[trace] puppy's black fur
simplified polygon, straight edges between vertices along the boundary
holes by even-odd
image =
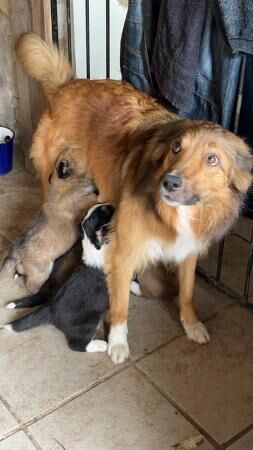
[[[85,351],[87,346],[95,335],[104,312],[108,309],[109,303],[108,293],[105,278],[103,271],[102,264],[99,268],[81,264],[56,293],[53,299],[40,306],[36,311],[9,324],[7,328],[17,332],[23,331],[44,324],[52,324],[65,334],[69,346],[72,350],[79,351]],[[115,209],[111,205],[103,204],[99,204],[91,208],[82,224],[85,236],[101,252],[104,244],[104,239],[101,239],[102,229],[106,230]],[[42,295],[39,300],[35,294],[28,303],[26,298],[14,303],[16,308],[20,303],[23,306],[31,306],[41,304],[46,297]]]

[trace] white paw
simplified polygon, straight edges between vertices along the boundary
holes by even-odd
[[[142,293],[139,282],[134,280],[131,283],[130,287],[130,291],[135,295],[138,296],[142,296]]]
[[[0,326],[1,329],[5,329],[11,332],[14,332],[13,326],[11,324],[8,324]]]
[[[111,359],[114,364],[119,364],[125,361],[125,360],[129,355],[129,348],[127,340],[127,335],[128,331],[127,326],[127,322],[122,323],[124,324],[118,325],[111,325],[108,342],[107,352]]]
[[[111,344],[113,345],[108,344],[108,348],[107,352],[111,359],[114,364],[118,364],[122,363],[128,358],[129,354],[129,347],[127,342],[125,343],[121,343]]]
[[[16,307],[16,303],[14,302],[9,302],[6,306],[7,309],[15,309]]]
[[[182,324],[184,328],[186,334],[188,338],[189,339],[200,344],[205,344],[209,342],[210,341],[210,337],[208,332],[204,324],[199,321],[191,325],[187,325],[184,320],[183,318],[182,320]]]
[[[86,346],[86,352],[106,352],[107,348],[107,342],[103,340],[95,340],[97,339],[93,340]]]

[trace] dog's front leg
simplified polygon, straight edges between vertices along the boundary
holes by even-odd
[[[197,260],[197,255],[189,255],[179,266],[179,294],[180,314],[180,318],[186,334],[189,339],[198,343],[203,344],[207,343],[210,339],[206,327],[198,320],[193,304],[193,296],[195,277],[195,272]]]
[[[110,271],[107,274],[107,279],[110,302],[110,318],[111,324],[108,342],[108,353],[111,359],[115,363],[121,363],[129,356],[129,349],[127,339],[127,323],[129,300],[129,294],[131,281],[134,270],[133,264],[131,264],[133,258],[129,258],[129,251],[125,250],[116,244],[111,257]]]
[[[106,252],[105,263],[105,271],[107,276],[107,280],[110,302],[110,317],[111,325],[108,343],[108,353],[114,363],[121,363],[129,356],[129,349],[127,339],[127,323],[130,289],[131,281],[136,268],[140,262],[142,252],[141,239],[138,233],[143,228],[137,225],[137,213],[135,216],[135,222],[134,226],[135,232],[129,232],[132,228],[130,223],[131,219],[126,220],[127,202],[125,202],[122,208],[118,210],[116,225],[116,230]],[[134,209],[132,203],[130,208]]]

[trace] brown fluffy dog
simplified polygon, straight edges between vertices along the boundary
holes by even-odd
[[[79,149],[71,149],[66,148],[56,162],[55,170],[50,174],[48,183],[49,187],[48,195],[48,199],[44,204],[40,212],[28,229],[14,245],[9,256],[5,260],[3,267],[4,270],[8,270],[13,276],[23,276],[25,285],[30,292],[34,294],[38,292],[41,286],[49,277],[53,268],[54,261],[68,250],[77,239],[79,235],[78,227],[85,211],[97,202],[97,188],[84,170],[79,168],[78,159]]]
[[[102,201],[110,201],[118,208],[115,217],[115,231],[112,235],[106,258],[106,269],[110,298],[110,315],[112,324],[109,339],[108,352],[114,362],[122,362],[128,355],[127,332],[127,320],[129,297],[129,288],[133,272],[138,271],[150,263],[174,261],[179,267],[179,299],[181,320],[188,338],[203,344],[209,340],[208,332],[202,323],[198,321],[192,302],[196,262],[199,254],[206,252],[212,241],[221,238],[229,229],[238,215],[243,196],[251,182],[251,157],[248,146],[240,139],[231,133],[212,123],[183,120],[165,110],[152,98],[135,90],[126,83],[107,80],[103,81],[80,80],[69,82],[71,70],[67,62],[53,47],[47,46],[38,38],[32,35],[26,35],[19,41],[18,54],[28,73],[41,82],[50,102],[50,108],[43,116],[36,132],[31,152],[31,156],[42,181],[46,196],[48,176],[55,166],[56,161],[65,146],[80,148],[78,157],[84,168],[88,168],[98,187]]]

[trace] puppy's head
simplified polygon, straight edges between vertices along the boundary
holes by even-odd
[[[189,208],[205,208],[218,222],[223,220],[232,221],[237,216],[244,195],[252,182],[252,157],[249,148],[244,141],[228,131],[213,123],[200,121],[181,120],[147,128],[138,134],[137,145],[146,147],[142,157],[135,163],[135,183],[134,189],[136,194],[143,194],[152,201],[153,205],[168,206],[176,208],[181,205],[189,206]]]
[[[102,204],[96,204],[90,209],[82,222],[81,226],[84,233],[84,237],[89,240],[92,245],[98,250],[100,250],[102,246],[105,242],[109,229],[109,225],[115,210],[113,206],[107,203]]]

